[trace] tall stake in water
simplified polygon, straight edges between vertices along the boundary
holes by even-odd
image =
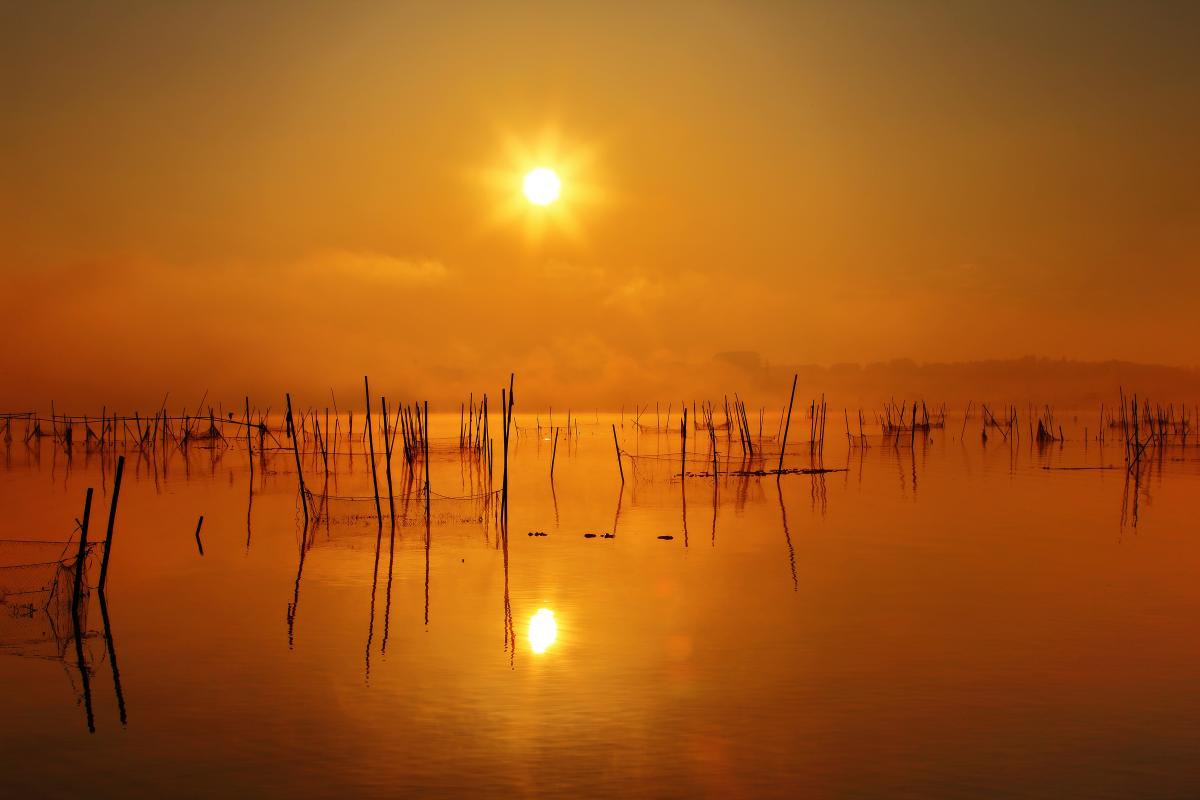
[[[93,488],[89,487],[86,492],[84,512],[80,524],[80,537],[74,579],[72,599],[72,618],[77,629],[79,625],[79,608],[84,584],[83,579],[87,550],[87,538],[93,494]]]
[[[430,478],[429,439],[428,400],[424,401],[424,420],[423,451],[425,466],[425,514],[427,526],[430,519],[430,501],[431,497]]]
[[[625,482],[621,458],[621,454],[618,441],[615,424],[612,425],[612,430],[617,461],[622,484]]]
[[[368,435],[372,481],[374,493],[375,505],[377,512],[377,519],[381,525],[382,518],[378,487],[375,459],[375,453],[373,445],[373,429],[371,421],[371,405],[368,376],[364,376],[364,386],[366,401],[366,426]]]
[[[118,459],[114,481],[114,485],[107,525],[104,550],[98,586],[98,591],[102,593],[105,588],[113,534],[116,510],[120,492],[125,461],[125,456],[121,455]]]
[[[777,471],[782,475],[783,464],[786,447],[788,433],[794,400],[795,392],[798,379],[798,373],[794,375],[789,403],[785,422]]]
[[[309,523],[308,498],[301,467],[301,461],[298,448],[297,433],[293,419],[292,407],[289,393],[285,393],[288,426],[291,431],[294,456],[298,475],[299,488],[304,518],[304,527],[306,531]]]

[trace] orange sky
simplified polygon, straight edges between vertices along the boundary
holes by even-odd
[[[165,390],[223,394],[350,385],[365,371],[413,394],[495,383],[512,368],[551,395],[584,385],[595,402],[624,396],[643,379],[703,372],[720,351],[753,351],[774,364],[1003,358],[1027,354],[1194,365],[1200,336],[1200,47],[1200,7],[1190,3],[864,3],[344,4],[262,2],[240,6],[208,3],[8,4],[0,13],[0,290],[6,301],[0,321],[0,406],[64,396],[151,402]],[[516,201],[522,172],[542,162],[563,172],[563,199],[543,213]]]

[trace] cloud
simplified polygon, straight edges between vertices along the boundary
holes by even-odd
[[[666,288],[662,282],[649,279],[640,275],[627,280],[613,288],[603,300],[605,306],[617,308],[632,314],[644,314],[666,296]]]
[[[327,279],[342,280],[373,284],[411,287],[418,286],[430,286],[443,283],[450,273],[441,261],[425,258],[400,258],[377,252],[335,250],[316,253],[304,258],[297,267],[307,275],[312,275]]]

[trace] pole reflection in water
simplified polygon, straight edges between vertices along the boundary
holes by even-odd
[[[370,656],[373,638],[375,615],[375,605],[378,581],[378,569],[382,538],[382,526],[381,517],[377,517],[377,533],[375,549],[373,573],[370,598],[368,634],[365,650],[364,663],[365,668],[364,680],[369,683],[370,675]]]
[[[784,502],[782,491],[781,481],[777,476],[776,485],[782,521],[782,526],[787,548],[793,586],[793,591],[798,591],[798,581],[794,547],[790,535],[787,518],[786,508]]]
[[[101,591],[98,596],[104,629],[104,633],[109,662],[113,680],[115,697],[117,702],[120,721],[123,726],[127,723],[127,717],[125,701],[121,683],[114,638],[109,615],[105,593]]]
[[[287,613],[288,645],[290,650],[294,645],[294,628],[298,605],[299,594],[305,559],[309,544],[308,522],[306,518],[301,533],[299,558],[295,580],[292,601],[288,604]],[[301,496],[301,502],[306,503],[305,497]]]
[[[395,520],[393,517],[391,521],[389,544],[388,575],[385,594],[384,625],[384,630],[381,645],[381,654],[386,653],[390,624],[390,616],[394,570],[395,532]]]

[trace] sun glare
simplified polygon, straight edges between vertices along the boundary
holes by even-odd
[[[554,612],[543,608],[537,611],[530,620],[529,627],[529,642],[534,653],[542,654],[555,643],[557,636],[557,627]]]
[[[529,172],[524,178],[523,189],[526,198],[532,203],[542,206],[548,205],[556,200],[559,196],[561,188],[561,181],[554,171],[545,167],[539,167]]]
[[[521,233],[527,247],[533,248],[548,240],[566,241],[574,245],[586,244],[584,223],[592,213],[610,201],[610,192],[597,182],[600,172],[597,157],[599,145],[593,142],[570,142],[556,127],[548,126],[539,133],[522,136],[498,131],[500,154],[490,166],[470,168],[466,174],[486,188],[490,206],[486,217],[482,222],[482,230],[514,228]]]

